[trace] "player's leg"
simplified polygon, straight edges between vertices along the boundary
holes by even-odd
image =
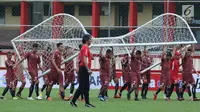
[[[116,94],[118,93],[119,85],[119,81],[118,77],[115,77],[114,79],[115,85],[115,89],[114,98],[121,98]]]
[[[186,83],[187,82],[183,81],[181,90],[180,95],[181,99],[184,99],[183,95],[184,97],[184,92],[186,88]]]
[[[161,83],[160,87],[158,89],[154,95],[154,98],[152,99],[156,100],[157,98],[157,96],[164,87],[164,83]]]
[[[58,76],[59,84],[59,90],[61,97],[62,100],[65,101],[69,101],[69,99],[66,99],[65,96],[65,92],[63,84],[63,78],[62,74],[58,73],[59,75],[58,74],[59,78]]]
[[[35,79],[35,75],[32,74],[34,73],[29,73],[31,76],[31,84],[29,88],[29,91],[28,100],[35,100],[32,98],[33,90],[34,92]]]
[[[69,75],[68,77],[69,74],[65,72],[64,71],[64,76],[65,80],[64,78],[65,81],[64,90],[69,86]]]
[[[16,96],[22,99],[21,94],[22,90],[23,91],[26,84],[26,82],[25,78],[21,78],[20,80],[22,84],[21,85],[18,91]]]
[[[129,101],[131,97],[131,93],[136,89],[136,82],[134,80],[133,83],[131,85],[130,91],[129,89],[127,96],[127,98]]]
[[[141,97],[144,99],[144,94],[146,81],[145,83],[146,80],[146,77],[145,76],[146,74],[141,74],[142,79],[143,81],[141,93]]]
[[[35,88],[36,98],[39,100],[43,99],[42,98],[39,94],[39,82],[38,77],[36,81]]]
[[[151,78],[150,77],[150,73],[147,73],[146,77],[147,83],[145,85],[144,98],[147,99],[147,96],[146,98],[148,91],[148,89]]]
[[[119,94],[120,98],[122,96],[122,92],[128,87],[129,83],[125,82],[123,86],[121,88]]]
[[[103,96],[100,96],[100,100],[103,101],[105,101],[105,98],[104,97],[109,85],[109,79],[110,81],[109,77],[106,77],[106,76],[102,78],[101,77],[102,87],[100,91],[100,94]]]
[[[9,89],[9,86],[6,86],[3,91],[2,96],[1,95],[0,99],[5,99],[5,96]]]
[[[50,101],[51,100],[52,100],[50,96],[53,85],[53,81],[51,81],[47,87],[46,98],[46,99]]]
[[[74,88],[75,85],[74,80],[71,84],[70,89],[70,98],[74,97],[73,96]]]

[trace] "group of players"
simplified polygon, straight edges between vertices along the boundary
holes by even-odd
[[[15,99],[22,98],[21,95],[26,83],[25,79],[23,76],[23,72],[20,74],[16,74],[15,69],[27,58],[28,70],[31,77],[31,85],[29,91],[28,100],[33,100],[32,95],[35,88],[36,95],[36,99],[41,100],[42,98],[42,92],[46,89],[46,100],[53,100],[50,96],[51,91],[54,84],[59,84],[59,92],[60,98],[64,101],[69,101],[72,97],[74,89],[74,79],[75,81],[74,69],[68,69],[73,67],[75,62],[71,61],[65,63],[64,78],[63,77],[61,67],[62,57],[67,57],[69,54],[69,48],[64,48],[62,43],[57,43],[57,48],[51,55],[53,56],[50,58],[43,57],[49,55],[42,55],[42,60],[47,62],[41,67],[40,55],[37,54],[38,44],[33,44],[31,51],[24,55],[23,59],[15,63],[12,59],[12,53],[8,52],[7,56],[7,60],[5,61],[6,69],[7,69],[6,78],[7,85],[2,94],[1,99],[5,99],[5,95],[10,89],[11,96]],[[130,100],[131,98],[131,93],[135,90],[135,96],[134,100],[139,101],[138,97],[139,91],[139,85],[142,84],[141,98],[146,99],[148,88],[150,81],[151,77],[150,70],[149,70],[141,74],[140,72],[149,67],[153,63],[152,59],[148,54],[145,46],[143,53],[139,50],[136,50],[135,46],[131,54],[131,61],[128,54],[124,55],[124,57],[121,62],[122,66],[123,82],[125,83],[118,94],[119,83],[119,79],[115,73],[115,61],[112,49],[108,49],[105,55],[102,54],[102,49],[101,47],[99,60],[100,66],[100,77],[102,85],[99,93],[99,97],[101,101],[106,101],[108,88],[110,81],[114,79],[115,85],[115,89],[114,98],[119,98],[122,96],[122,92],[128,87],[127,99]],[[173,91],[174,87],[176,87],[176,91],[177,97],[180,101],[184,100],[183,93],[187,87],[189,96],[192,101],[197,101],[196,94],[196,87],[194,79],[192,75],[193,70],[196,72],[193,66],[193,61],[194,47],[193,44],[191,49],[184,48],[184,55],[182,55],[178,52],[175,46],[172,53],[166,50],[166,46],[164,46],[163,51],[161,58],[161,64],[160,87],[154,95],[154,100],[156,100],[158,93],[163,89],[166,96],[165,100],[170,100],[170,97]],[[45,83],[40,91],[39,89],[38,67],[41,71],[45,71],[51,69],[49,73],[43,77]],[[179,89],[178,78],[179,69],[181,65],[182,65],[182,79],[183,81],[181,90]],[[71,82],[70,93],[70,98],[65,97],[65,89],[68,87]],[[16,86],[18,81],[23,82],[15,97]],[[77,61],[77,67],[78,69],[80,65],[79,61]],[[179,62],[180,58],[182,58],[182,64],[181,64]],[[82,100],[84,100],[83,93],[81,95]],[[190,85],[192,85],[192,91],[190,91]],[[49,60],[44,60],[46,59],[51,59]],[[51,65],[49,66],[44,66],[46,65]]]
[[[169,101],[171,96],[175,86],[176,88],[177,99],[180,101],[184,100],[183,95],[186,88],[188,89],[188,94],[190,98],[190,100],[194,101],[198,101],[197,97],[196,96],[196,86],[195,81],[192,74],[193,70],[199,75],[196,71],[193,66],[193,57],[195,49],[194,50],[194,45],[191,45],[191,50],[186,47],[185,47],[181,49],[181,47],[175,47],[173,48],[173,52],[172,54],[169,50],[168,52],[165,45],[163,48],[163,52],[161,56],[161,65],[160,86],[159,88],[154,95],[153,99],[156,100],[157,98],[158,93],[163,89],[164,89],[165,100]],[[117,96],[116,96],[118,85],[118,83],[116,83],[115,90],[115,94],[114,98],[120,98],[122,95],[122,91],[128,87],[127,99],[130,100],[132,91],[135,91],[135,95],[134,99],[135,101],[139,101],[138,97],[139,91],[138,93],[139,85],[143,84],[142,85],[141,95],[142,99],[147,99],[147,95],[149,83],[151,78],[150,70],[145,71],[147,72],[141,73],[142,70],[149,68],[152,63],[153,62],[152,57],[149,56],[145,46],[143,53],[139,50],[136,51],[136,47],[135,46],[131,54],[131,60],[129,60],[129,58],[128,54],[125,54],[124,57],[121,62],[122,66],[122,72],[123,80],[124,84],[121,89]],[[100,77],[102,84],[102,88],[101,86],[99,97],[101,101],[106,101],[109,83],[113,77],[114,76],[114,80],[119,80],[115,78],[115,75],[112,74],[113,68],[111,63],[113,59],[113,54],[112,50],[108,49],[106,52],[105,56],[102,55],[102,50],[101,48],[99,61],[100,63]],[[178,84],[180,80],[178,76],[180,69],[179,69],[182,64],[182,84]],[[183,51],[183,55],[181,57],[181,53],[178,51]],[[180,58],[182,61],[181,65],[180,63]],[[192,89],[190,89],[190,84],[192,87]]]

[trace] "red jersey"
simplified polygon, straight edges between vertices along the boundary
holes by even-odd
[[[186,73],[192,73],[193,65],[193,57],[192,56],[186,57],[188,56],[185,56],[182,61],[183,72]]]
[[[125,73],[130,73],[130,66],[129,59],[123,58],[121,62],[122,66],[122,71],[123,75]]]
[[[91,54],[88,46],[87,45],[83,45],[80,52],[80,66],[85,66],[84,62],[84,58],[86,55],[88,62],[88,67],[91,68]]]
[[[141,70],[143,70],[149,67],[150,67],[150,66],[152,62],[152,58],[148,56],[143,56],[141,62],[142,63],[141,66]]]
[[[100,75],[103,75],[110,76],[110,59],[109,59],[104,56],[99,58],[100,68]]]
[[[164,55],[162,55],[161,62],[161,68],[162,66],[161,71],[161,75],[165,77],[168,77],[170,74],[169,75],[170,71],[170,61],[167,61],[167,59],[164,59]]]
[[[172,58],[170,62],[170,75],[172,75],[177,76],[179,71],[179,67],[180,65],[179,60],[178,60],[174,58]]]
[[[6,60],[5,62],[7,73],[6,71],[6,75],[13,75],[14,73],[13,67],[15,63],[13,60]]]
[[[131,70],[132,72],[136,72],[137,75],[140,75],[141,65],[141,58],[139,59],[135,59],[137,58],[133,55],[131,58]]]
[[[61,69],[62,55],[63,54],[59,51],[57,50],[53,53],[53,57],[52,57],[55,61],[56,66],[60,69]],[[54,65],[53,64],[52,62],[51,64],[51,71],[57,71]]]
[[[25,55],[25,59],[26,57],[28,61],[28,71],[32,73],[32,72],[36,72],[37,74],[38,70],[38,66],[36,65],[40,64],[40,57],[35,53],[37,52],[29,52]]]

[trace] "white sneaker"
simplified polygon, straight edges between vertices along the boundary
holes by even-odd
[[[38,100],[42,100],[42,98],[43,97],[39,96],[35,98]]]
[[[163,95],[164,99],[168,98],[166,96],[166,94]]]
[[[39,96],[42,97],[43,95],[43,93],[41,91]]]
[[[31,97],[26,98],[29,100],[35,100]]]

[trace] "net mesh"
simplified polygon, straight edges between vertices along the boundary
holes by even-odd
[[[111,47],[112,47],[115,56],[119,56],[125,54],[130,54],[134,46],[137,46],[137,50],[143,50],[143,47],[146,46],[150,54],[161,54],[162,48],[163,50],[163,45],[167,45],[167,49],[172,49],[171,44],[186,44],[197,43],[190,28],[185,20],[181,17],[175,14],[167,13],[159,16],[150,21],[127,34],[117,37],[110,37],[106,38],[102,37],[98,38],[92,38],[92,44],[90,47],[92,53],[98,55],[100,50],[100,47],[104,46],[103,52],[105,55],[105,51]],[[45,69],[46,70],[50,68],[50,63],[51,55],[52,51],[56,49],[56,43],[62,42],[66,48],[64,52],[64,62],[68,61],[76,57],[79,51],[79,46],[82,42],[82,38],[84,34],[87,34],[87,32],[82,25],[79,20],[72,16],[67,14],[57,14],[44,21],[21,35],[12,40],[15,49],[19,57],[23,57],[23,55],[30,51],[31,51],[33,43],[39,43],[39,52],[38,52],[42,59],[42,64]],[[74,60],[70,63],[66,64],[66,66],[74,66]],[[70,71],[73,67],[64,68]],[[114,63],[120,62],[119,57],[114,60],[118,59],[118,61]],[[95,60],[99,59],[94,59],[96,65],[97,63]],[[118,64],[115,65],[118,66]]]

